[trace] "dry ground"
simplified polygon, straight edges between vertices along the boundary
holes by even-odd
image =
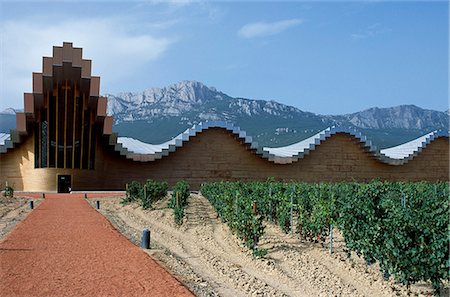
[[[0,196],[0,241],[15,227],[17,223],[24,219],[31,210],[29,207],[28,202],[33,199],[35,208],[41,203],[42,199],[34,199],[23,194],[20,194],[14,197],[6,197]]]
[[[175,225],[171,209],[166,208],[168,199],[156,203],[153,210],[144,210],[136,203],[121,205],[121,197],[102,198],[100,210],[112,223],[119,230],[133,242],[139,244],[142,228],[149,228],[151,232],[152,248],[149,253],[165,266],[198,296],[228,296],[232,297],[245,296],[428,296],[431,291],[430,285],[426,283],[415,285],[409,289],[396,283],[391,279],[386,282],[376,265],[366,266],[365,262],[354,254],[349,259],[343,249],[344,242],[338,231],[335,230],[334,252],[330,257],[327,243],[323,246],[317,243],[311,243],[303,240],[297,235],[285,235],[275,224],[266,224],[266,233],[260,242],[262,247],[268,249],[268,254],[263,258],[255,259],[247,249],[241,246],[240,242],[220,220],[210,203],[201,195],[191,194],[184,223],[181,227]],[[448,285],[443,295],[448,296]]]

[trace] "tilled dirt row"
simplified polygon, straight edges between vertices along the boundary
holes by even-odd
[[[261,247],[268,249],[268,254],[263,258],[255,259],[247,249],[243,248],[225,224],[221,223],[209,202],[203,196],[193,194],[189,199],[185,220],[181,227],[177,227],[174,222],[171,209],[166,209],[167,199],[154,205],[155,210],[143,210],[138,204],[122,205],[119,198],[101,199],[101,210],[115,225],[119,229],[134,242],[138,243],[143,227],[151,230],[153,255],[174,273],[198,296],[373,296],[426,296],[431,289],[427,284],[415,286],[409,291],[401,285],[394,284],[393,280],[385,281],[376,265],[368,266],[355,255],[348,259],[344,252],[342,239],[337,231],[334,247],[334,253],[330,256],[327,246],[303,241],[296,235],[285,234],[275,225],[267,224],[266,232],[261,241]]]

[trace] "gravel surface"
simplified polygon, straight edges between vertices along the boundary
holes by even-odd
[[[43,202],[36,208],[0,242],[0,280],[1,296],[194,296],[191,292],[147,254],[115,230],[110,223],[83,199],[83,194],[48,194]]]

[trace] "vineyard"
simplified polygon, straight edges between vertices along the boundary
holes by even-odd
[[[172,195],[168,205],[168,207],[172,208],[173,210],[174,217],[176,224],[180,225],[183,223],[184,213],[185,209],[187,205],[187,200],[190,195],[189,186],[187,182],[183,181],[179,181],[175,186],[172,192]]]
[[[152,180],[148,180],[143,184],[133,180],[130,184],[127,184],[126,191],[126,195],[123,200],[124,204],[131,202],[140,200],[141,206],[145,209],[151,208],[153,203],[163,198],[167,195],[168,187],[167,183],[163,182],[157,182]]]
[[[149,179],[143,184],[137,181],[133,181],[126,186],[126,195],[122,201],[123,204],[127,204],[138,200],[143,209],[150,209],[154,203],[162,199],[167,195],[168,189],[168,184],[165,182],[160,182]],[[168,204],[168,207],[173,209],[174,218],[177,225],[183,224],[184,212],[187,204],[187,200],[190,194],[188,182],[183,181],[179,181],[173,189],[171,198]]]
[[[284,232],[297,232],[307,240],[324,242],[329,236],[333,226],[339,229],[343,235],[350,258],[351,250],[363,257],[369,266],[377,261],[386,279],[390,277],[408,286],[419,281],[431,281],[437,293],[443,282],[449,279],[450,264],[448,247],[450,243],[449,228],[450,218],[449,183],[398,183],[374,181],[370,183],[323,183],[319,184],[299,183],[278,183],[270,180],[266,182],[223,182],[204,184],[200,192],[211,202],[221,219],[242,242],[247,247],[252,250],[255,256],[265,256],[266,250],[257,247],[259,240],[264,233],[264,221],[276,222]]]

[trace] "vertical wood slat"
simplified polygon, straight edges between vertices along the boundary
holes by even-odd
[[[65,104],[64,109],[65,107],[64,126],[64,149],[63,153],[64,157],[63,168],[66,168],[67,166],[67,121],[68,123],[67,114],[67,106],[68,100],[67,95],[68,83],[66,78],[65,85],[65,98],[64,100]]]
[[[92,140],[91,142],[92,134],[92,128],[93,114],[95,113],[91,112],[90,113],[89,130],[89,137],[88,154],[88,160],[87,169],[90,169],[91,150],[91,146]]]
[[[76,132],[76,101],[77,95],[76,82],[74,82],[74,88],[73,107],[73,128],[72,133],[73,131],[72,150],[72,164],[71,168],[75,168],[75,150]]]
[[[56,85],[56,108],[55,112],[56,116],[55,126],[56,130],[56,136],[55,155],[55,168],[58,168],[58,147],[59,135],[58,131],[59,125],[59,96],[58,91],[59,87],[59,83],[57,80]]]
[[[37,119],[38,127],[38,168],[41,168],[42,166],[41,161],[42,163],[42,113],[41,115],[42,110],[40,109],[37,111],[38,115],[38,121]]]
[[[82,101],[82,107],[81,105],[82,114],[81,133],[80,152],[81,150],[80,163],[80,169],[83,169],[83,155],[84,145],[83,147],[84,139],[84,123],[85,105],[85,95],[83,92]]]
[[[49,118],[50,114],[50,100],[49,91],[47,91],[47,98],[46,105],[47,115],[46,113],[47,119],[47,159],[47,168],[51,167],[50,166],[50,122]]]

